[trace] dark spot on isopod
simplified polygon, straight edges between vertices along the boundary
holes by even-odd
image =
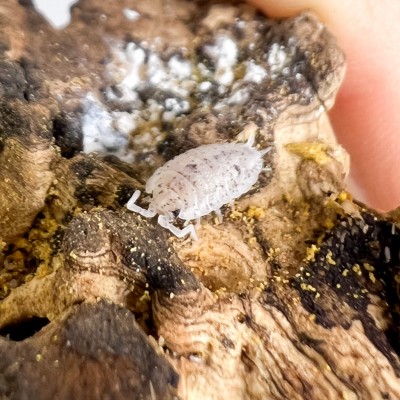
[[[239,173],[240,173],[240,167],[238,165],[234,165],[234,169]]]
[[[197,164],[188,164],[187,166],[192,169],[197,169]]]

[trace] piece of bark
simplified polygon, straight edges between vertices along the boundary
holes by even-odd
[[[155,343],[151,344],[136,323],[132,314],[127,310],[105,302],[101,302],[95,305],[80,305],[72,307],[33,337],[19,342],[12,342],[4,338],[0,338],[0,397],[10,399],[70,399],[74,398],[97,399],[102,398],[125,399],[129,398],[144,399],[170,399],[175,397],[178,376],[166,359],[157,349]]]
[[[3,205],[0,238],[0,308],[1,350],[0,375],[0,392],[5,398],[71,398],[103,398],[110,396],[117,398],[250,399],[325,398],[400,399],[398,281],[400,237],[396,212],[385,217],[352,200],[343,183],[349,167],[347,153],[337,144],[326,113],[333,103],[345,71],[344,57],[328,30],[310,13],[279,22],[269,20],[244,3],[205,1],[117,1],[107,5],[94,0],[83,0],[73,7],[71,24],[62,31],[54,31],[28,2],[9,1],[1,10],[0,49],[3,53],[0,81],[1,113],[0,194]],[[199,241],[177,240],[155,222],[128,211],[124,206],[134,190],[142,190],[151,173],[171,157],[202,144],[246,139],[250,133],[256,133],[256,146],[271,149],[265,158],[266,168],[254,189],[223,210],[222,224],[206,215],[198,229]],[[171,60],[188,62],[198,73],[170,88],[154,84],[147,74],[152,56],[165,67]],[[141,65],[143,74],[131,102],[123,96],[129,45],[145,56]],[[238,51],[229,84],[217,84],[224,72],[209,47],[228,38]],[[98,148],[101,155],[80,153],[88,147],[86,119],[90,113],[100,120],[97,130],[113,120],[107,131],[115,138]],[[150,112],[151,107],[170,112],[166,100],[181,101],[189,98],[189,108],[177,115]],[[128,117],[140,114],[127,141],[117,128],[119,116]],[[39,319],[49,324],[16,343],[20,330]],[[263,68],[267,74],[257,82],[245,76],[251,63]],[[126,18],[126,8],[138,12],[136,19]],[[129,165],[115,157],[121,155],[136,161]],[[211,84],[205,94],[200,88],[204,79]],[[178,90],[187,88],[188,97]],[[52,342],[54,335],[64,340]]]
[[[208,290],[190,291],[170,299],[157,293],[153,306],[159,333],[172,354],[172,358],[184,381],[181,385],[185,398],[225,398],[226,393],[219,391],[220,387],[229,387],[231,398],[327,398],[331,399],[344,398],[398,398],[400,392],[398,348],[398,318],[396,308],[399,296],[394,294],[394,277],[398,269],[399,231],[390,223],[378,219],[373,215],[365,213],[361,219],[343,218],[325,237],[295,277],[282,284],[282,279],[277,279],[266,288],[261,287],[245,295],[222,294],[216,300]],[[390,260],[385,257],[392,255]]]
[[[54,175],[51,169],[51,164],[54,158],[54,150],[51,143],[50,118],[48,110],[37,104],[24,104],[21,100],[9,101],[4,99],[0,105],[1,131],[2,135],[0,145],[1,149],[0,160],[2,167],[0,173],[0,201],[2,205],[0,213],[0,227],[2,240],[8,242],[27,231],[38,213],[44,207],[46,196]]]

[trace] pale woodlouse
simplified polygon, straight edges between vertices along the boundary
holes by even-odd
[[[129,210],[136,212],[147,218],[153,217],[158,214],[158,223],[180,238],[190,233],[194,239],[198,239],[195,228],[191,223],[181,229],[171,223],[177,217],[184,220],[186,224],[191,220],[198,219],[212,212],[221,217],[220,208],[249,191],[257,181],[260,173],[264,167],[263,156],[271,149],[257,150],[254,146],[254,135],[251,135],[246,143],[219,143],[204,145],[190,150],[177,156],[156,170],[146,183],[145,189],[152,197],[147,210],[135,204],[140,195],[140,190],[136,191],[126,205]]]

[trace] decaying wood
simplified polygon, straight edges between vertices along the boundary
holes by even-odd
[[[400,221],[396,210],[385,217],[352,200],[344,185],[349,166],[347,154],[336,142],[326,112],[333,103],[344,73],[344,57],[330,33],[309,12],[283,22],[270,21],[243,3],[207,1],[117,1],[110,4],[87,0],[75,5],[71,24],[62,31],[53,31],[28,2],[9,1],[0,8],[0,51],[0,204],[0,398],[68,399],[72,398],[161,399],[400,399],[399,320]],[[131,149],[136,161],[129,164],[112,155],[83,153],[83,122],[88,92],[98,97],[109,112],[135,112],[120,99],[108,100],[103,95],[117,83],[109,68],[113,61],[112,46],[128,42],[152,44],[147,50],[167,60],[174,55],[207,64],[206,48],[220,34],[233,36],[240,51],[233,84],[247,91],[245,100],[228,103],[229,93],[213,91],[205,101],[193,85],[191,110],[170,121],[144,121],[132,135]],[[257,146],[272,148],[265,158],[267,168],[254,190],[223,210],[222,223],[207,215],[198,228],[199,241],[173,238],[152,219],[144,219],[123,207],[136,188],[142,190],[146,179],[165,160],[201,144],[244,139],[250,132],[257,132]],[[258,61],[267,67],[267,54],[273,43],[292,50],[286,69],[256,84],[243,79],[245,62]],[[164,101],[166,93],[150,85],[141,89],[139,108],[149,101]],[[141,17],[133,22],[123,15],[124,8],[136,10]],[[154,126],[160,134],[141,141]],[[239,33],[238,22],[246,27]]]
[[[33,399],[31,398],[84,398],[89,399],[108,398],[123,399],[130,398],[134,392],[136,398],[146,398],[169,399],[175,397],[178,375],[163,356],[157,353],[137,324],[132,314],[127,310],[105,302],[100,302],[95,305],[76,305],[58,317],[57,321],[31,338],[18,343],[1,338],[0,347],[3,356],[0,362],[2,374],[0,389],[3,398]]]

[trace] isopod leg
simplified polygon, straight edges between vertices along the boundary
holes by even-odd
[[[196,228],[199,228],[201,225],[201,218],[198,218],[195,220],[196,224]],[[191,220],[185,220],[184,223],[185,228],[188,224],[189,226],[189,224]]]
[[[246,144],[249,147],[253,147],[253,146],[255,142],[255,132],[251,132],[247,141]]]
[[[141,215],[147,218],[151,218],[155,216],[156,212],[152,210],[147,210],[135,204],[136,201],[139,197],[141,192],[138,190],[136,190],[126,205],[126,207],[130,210],[140,214]]]
[[[161,215],[159,215],[158,220],[159,225],[167,229],[179,238],[181,238],[188,234],[191,234],[192,238],[196,241],[198,239],[195,228],[192,224],[190,224],[182,229],[180,229],[172,224],[171,223],[169,218],[165,216]]]
[[[262,150],[260,150],[261,156],[263,156],[268,153],[272,150],[272,147],[267,147],[269,148],[266,148]]]

